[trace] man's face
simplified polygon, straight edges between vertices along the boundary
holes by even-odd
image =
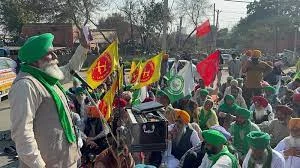
[[[184,124],[181,119],[178,119],[175,121],[177,130],[180,131],[184,128]]]
[[[268,91],[266,90],[265,92],[266,96],[271,96],[273,94],[272,91]]]
[[[63,73],[58,66],[58,63],[57,56],[53,51],[49,51],[43,58],[37,61],[37,64],[38,68],[45,72],[47,74],[59,80],[65,79],[64,78],[64,74]]]
[[[251,148],[252,152],[251,151],[251,156],[256,164],[263,164],[265,162],[267,155],[267,150],[265,149],[255,149]]]
[[[279,111],[276,111],[276,117],[277,117],[280,122],[281,120],[281,123],[285,122],[289,116]]]
[[[290,133],[292,137],[296,138],[300,138],[300,128],[292,128],[291,130],[290,128]]]
[[[238,125],[241,125],[245,123],[246,119],[244,119],[244,118],[240,116],[236,116],[235,120]]]
[[[254,102],[255,108],[258,109],[262,109],[263,108],[259,102]]]
[[[212,108],[213,104],[212,102],[208,101],[206,101],[204,105],[204,109],[208,111],[209,110]]]
[[[225,103],[230,106],[231,105],[235,102],[231,99],[227,99],[229,98],[225,99]]]
[[[218,148],[210,144],[206,143],[205,144],[205,148],[208,155],[214,155],[218,153]]]
[[[239,91],[237,87],[233,86],[232,85],[231,91],[231,95],[235,97],[236,98],[237,98]]]
[[[86,98],[86,95],[83,93],[78,93],[80,94],[76,95],[76,98],[79,103],[83,103]]]

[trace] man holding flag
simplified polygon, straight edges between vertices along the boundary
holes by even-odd
[[[69,82],[72,78],[70,70],[78,71],[84,63],[89,46],[85,40],[84,36],[81,37],[81,44],[77,49],[68,64],[62,67],[58,67],[58,63],[57,56],[54,52],[52,44],[54,37],[50,32],[36,36],[30,37],[20,49],[18,57],[21,61],[21,68],[19,73],[13,84],[9,94],[9,98],[11,110],[11,136],[15,143],[19,158],[19,167],[25,167],[48,168],[55,167],[76,168],[79,157],[79,152],[77,148],[74,127],[70,116],[70,112],[64,90],[60,82],[64,83]]]

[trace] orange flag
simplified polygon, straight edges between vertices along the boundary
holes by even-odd
[[[137,84],[132,87],[134,89],[138,89],[144,86],[150,85],[151,84],[159,80],[160,77],[161,63],[163,55],[163,53],[161,53],[141,64],[141,71],[138,78]]]
[[[118,69],[119,65],[118,46],[117,41],[114,41],[114,42],[110,44],[106,50],[95,60],[88,70],[87,73],[86,79],[88,84],[94,89],[96,88],[106,80],[106,79],[113,71]]]

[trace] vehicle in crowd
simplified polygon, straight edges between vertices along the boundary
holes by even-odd
[[[9,49],[2,47],[0,49],[0,57],[10,57],[10,53]]]
[[[9,90],[11,87],[13,82],[16,77],[16,71],[17,63],[13,60],[9,58],[5,57],[0,57],[0,102],[3,97],[8,95]]]

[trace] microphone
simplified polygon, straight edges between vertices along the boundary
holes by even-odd
[[[87,82],[76,72],[74,70],[70,70],[70,74],[75,77],[79,80],[80,80],[83,86],[88,88],[92,90],[94,90],[90,87],[92,86],[89,86]]]

